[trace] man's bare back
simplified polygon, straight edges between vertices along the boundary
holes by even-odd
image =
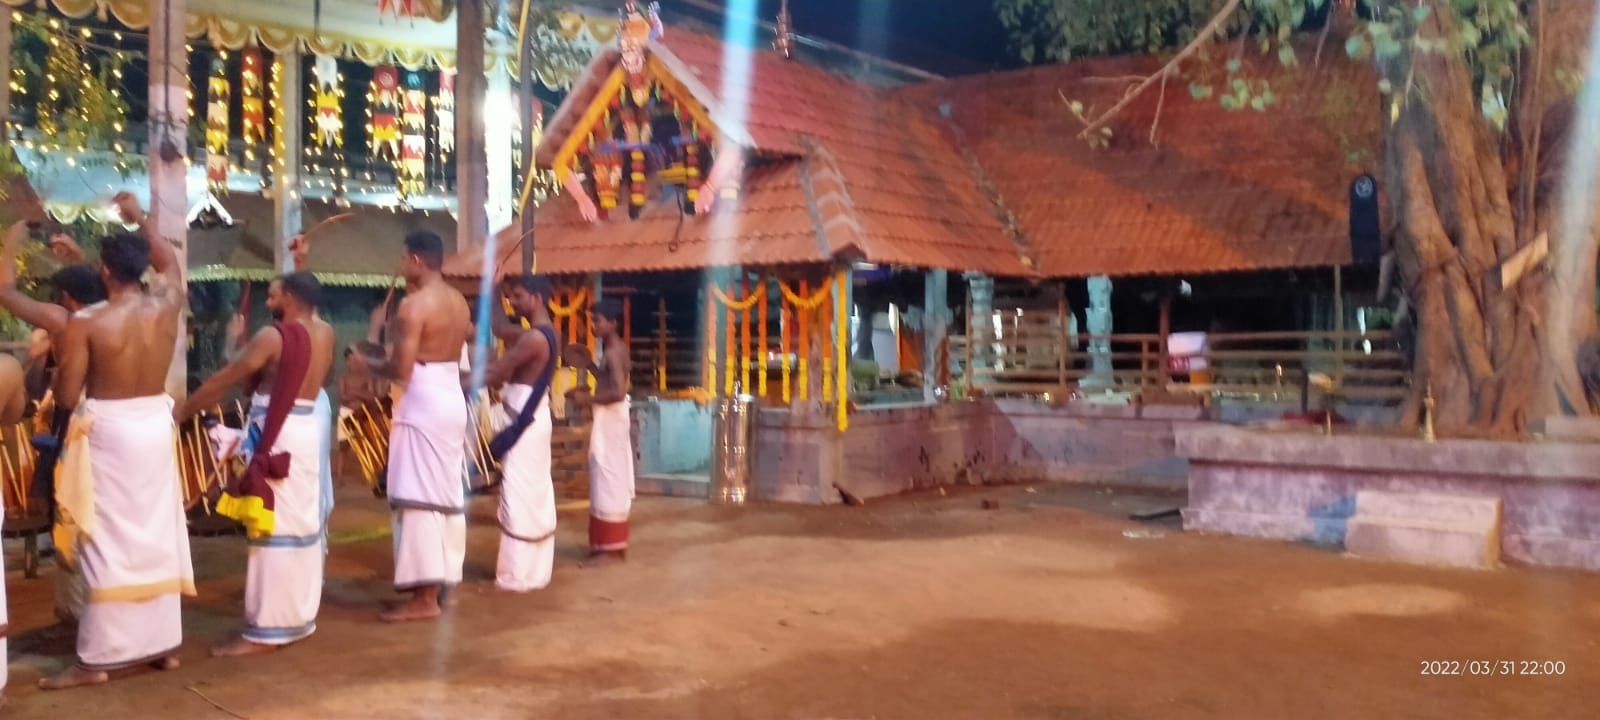
[[[74,333],[80,334],[86,345],[88,365],[85,389],[88,398],[114,400],[160,395],[166,393],[166,379],[176,346],[180,306],[164,296],[133,292],[116,294],[104,305],[82,311],[69,321],[66,333],[71,346]]]
[[[463,346],[470,338],[471,312],[470,307],[463,295],[441,279],[432,279],[410,292],[400,304],[398,315],[401,325],[402,344],[414,338],[415,350],[409,359],[397,353],[397,360],[406,359],[416,363],[458,362]],[[409,375],[410,367],[396,368],[399,372]]]

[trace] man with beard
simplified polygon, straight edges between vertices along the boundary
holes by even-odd
[[[327,419],[318,414],[317,402],[333,359],[333,335],[315,326],[314,311],[320,301],[321,286],[311,273],[298,272],[275,279],[268,287],[267,303],[275,323],[257,332],[236,358],[211,377],[174,411],[174,419],[181,423],[221,400],[228,388],[248,385],[252,396],[249,429],[244,451],[249,457],[244,477],[227,490],[217,509],[221,514],[241,520],[248,532],[249,551],[245,599],[246,628],[239,639],[213,648],[214,657],[266,653],[311,636],[321,599],[326,508],[322,490],[323,472],[327,464]]]

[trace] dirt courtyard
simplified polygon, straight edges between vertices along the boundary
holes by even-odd
[[[497,537],[491,497],[475,505],[462,603],[435,624],[388,626],[375,621],[381,603],[390,599],[391,550],[383,505],[356,489],[341,494],[318,633],[303,644],[264,658],[209,659],[205,648],[239,628],[245,549],[240,537],[195,540],[200,596],[186,601],[184,666],[173,672],[133,671],[100,688],[42,694],[34,682],[70,662],[72,638],[52,627],[50,576],[24,581],[14,551],[8,554],[11,630],[8,718],[295,718],[823,719],[1424,718],[1592,718],[1600,673],[1600,575],[1513,567],[1493,572],[1441,570],[1365,561],[1310,547],[1183,534],[1118,518],[1131,506],[1162,503],[1060,484],[919,495],[852,508],[719,507],[683,500],[640,499],[629,563],[594,570],[576,567],[585,529],[583,509],[564,511],[556,579],[546,591],[519,596],[496,593],[491,582]],[[1561,676],[1421,676],[1425,661],[1504,661],[1560,661]]]

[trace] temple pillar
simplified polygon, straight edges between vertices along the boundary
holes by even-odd
[[[185,32],[186,0],[149,0],[149,156],[150,190],[147,227],[152,242],[167,241],[174,245],[179,270],[186,288],[187,274],[187,238],[188,106],[187,91],[189,66]],[[175,351],[167,380],[167,391],[174,398],[185,398],[187,391],[187,356],[188,338],[185,313],[179,312]]]
[[[456,14],[457,34],[456,125],[457,199],[457,252],[477,247],[485,241],[489,233],[487,214],[487,188],[488,178],[483,107],[486,93],[484,2],[459,2]]]
[[[488,111],[482,116],[487,177],[486,220],[488,234],[496,233],[512,224],[516,191],[514,184],[512,148],[514,102],[510,76],[498,62],[487,77],[486,104]]]
[[[939,379],[948,368],[941,366],[941,353],[952,317],[948,304],[948,272],[944,270],[929,270],[925,275],[922,327],[923,337],[923,397],[926,402],[934,402]]]
[[[293,237],[304,229],[302,196],[300,192],[303,164],[302,133],[297,130],[303,127],[305,102],[300,48],[296,45],[289,49],[275,54],[273,72],[279,79],[274,88],[278,96],[274,98],[274,132],[280,135],[276,143],[277,158],[273,170],[273,266],[281,273],[294,272],[294,261],[288,247]]]
[[[970,308],[971,326],[966,329],[967,337],[973,348],[974,365],[981,364],[985,355],[991,358],[1002,358],[998,345],[994,343],[995,335],[993,327],[994,297],[994,279],[981,273],[966,273],[966,278],[968,285],[968,304]],[[992,345],[991,353],[980,352],[982,344]]]
[[[1114,383],[1114,373],[1111,349],[1112,319],[1111,303],[1112,283],[1110,277],[1101,275],[1091,277],[1087,280],[1089,303],[1085,313],[1086,326],[1090,339],[1088,351],[1090,358],[1090,372],[1083,385],[1109,389]]]

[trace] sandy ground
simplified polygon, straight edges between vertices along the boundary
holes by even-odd
[[[564,514],[560,565],[551,589],[523,596],[497,594],[491,586],[495,544],[490,498],[475,510],[463,603],[434,625],[385,626],[374,615],[389,598],[390,549],[383,506],[353,490],[342,499],[319,633],[303,644],[266,658],[212,660],[204,649],[238,627],[245,553],[238,537],[195,541],[201,595],[186,604],[184,667],[172,673],[134,671],[103,687],[52,694],[33,689],[37,678],[70,662],[71,638],[50,627],[50,582],[8,574],[12,616],[8,718],[474,718],[646,719],[1087,718],[1593,718],[1600,677],[1600,575],[1520,568],[1483,572],[1429,569],[1351,559],[1319,548],[1182,534],[1120,519],[1121,512],[1164,502],[1057,485],[932,494],[851,508],[715,507],[687,501],[640,500],[630,563],[596,570],[575,566],[585,527],[582,510]],[[1562,661],[1560,676],[1421,676],[1423,661],[1465,661]]]

